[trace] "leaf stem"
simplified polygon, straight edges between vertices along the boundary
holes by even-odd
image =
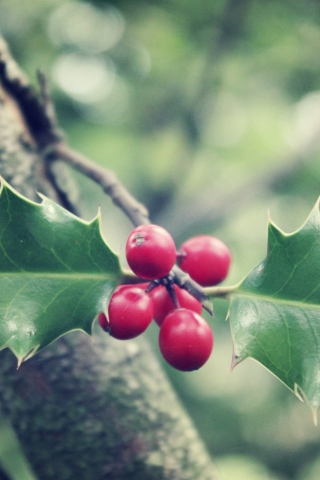
[[[229,300],[230,295],[234,293],[239,285],[235,285],[233,286],[227,286],[211,287],[207,287],[203,289],[204,293],[207,297],[222,298]]]

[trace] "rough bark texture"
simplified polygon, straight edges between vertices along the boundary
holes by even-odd
[[[174,479],[215,480],[216,476],[209,457],[190,420],[179,403],[148,345],[143,341],[119,342],[104,335],[95,334],[94,342],[82,332],[73,332],[60,339],[16,370],[17,361],[9,350],[0,351],[0,394],[1,408],[13,426],[33,469],[41,480],[72,480],[129,479],[165,480]],[[66,171],[56,164],[54,173],[59,175],[59,183],[64,185],[64,193],[56,189],[57,182],[47,172],[41,154],[42,147],[37,140],[36,132],[29,128],[25,113],[2,79],[0,93],[0,174],[20,192],[33,200],[37,200],[35,192],[38,190],[56,200],[68,198],[68,202],[76,202],[78,194]],[[0,70],[13,60],[0,41]],[[29,88],[26,79],[24,87]]]
[[[76,332],[66,336],[21,366],[18,371],[12,369],[12,356],[9,351],[2,354],[1,371],[6,377],[6,387],[1,386],[0,391],[6,414],[10,417],[34,469],[41,479],[132,479],[211,479],[215,478],[207,457],[190,421],[185,415],[147,345],[140,341],[120,343],[105,336],[94,336],[94,343],[84,333]]]

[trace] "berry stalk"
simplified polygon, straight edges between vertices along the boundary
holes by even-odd
[[[228,300],[230,295],[235,292],[238,287],[238,283],[237,285],[231,286],[207,287],[203,289],[204,294],[208,297],[213,298],[222,298]]]

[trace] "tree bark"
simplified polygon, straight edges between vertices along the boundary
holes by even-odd
[[[142,339],[126,342],[119,342],[97,330],[92,340],[82,332],[71,332],[16,369],[17,361],[7,348],[0,353],[0,394],[1,408],[15,430],[26,456],[39,479],[120,480],[125,479],[172,480],[213,480],[217,478],[209,456],[191,421],[181,406],[147,342]],[[34,92],[7,49],[6,45],[0,38],[0,173],[17,191],[37,202],[37,190],[74,211],[81,210],[80,196],[68,170],[56,163],[54,172],[48,170],[43,153],[50,143],[58,140],[59,134],[49,117],[52,112]]]

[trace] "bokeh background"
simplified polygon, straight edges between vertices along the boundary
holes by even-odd
[[[225,283],[231,285],[241,280],[266,254],[267,214],[286,232],[292,232],[302,224],[320,194],[320,3],[316,0],[162,0],[128,1],[0,0],[0,29],[17,60],[36,85],[36,70],[41,68],[51,81],[52,93],[60,123],[71,146],[100,164],[113,170],[130,191],[149,208],[152,221],[168,228],[178,244],[192,235],[206,233],[218,236],[229,245],[233,256],[231,272]],[[215,461],[222,480],[320,480],[320,429],[314,426],[309,409],[263,367],[248,359],[230,374],[232,339],[226,318],[228,302],[215,301],[215,319],[209,319],[215,335],[215,348],[211,360],[200,371],[185,374],[164,366],[178,394],[191,416]],[[123,258],[124,243],[131,227],[128,221],[93,184],[77,175],[88,219],[93,217],[101,204],[106,239]],[[34,480],[7,422],[1,419],[0,458],[14,480]],[[157,329],[153,326],[148,333],[157,353]]]

